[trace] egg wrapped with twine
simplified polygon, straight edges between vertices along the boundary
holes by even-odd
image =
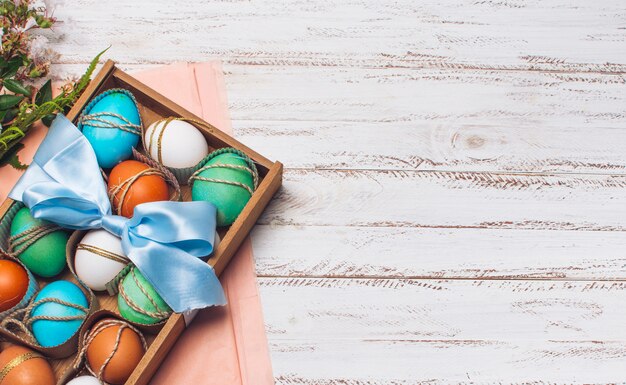
[[[81,353],[86,355],[86,367],[88,371],[100,380],[108,384],[117,385],[124,384],[128,379],[142,358],[147,348],[146,341],[141,332],[127,322],[113,318],[107,318],[99,321],[91,328],[86,336]]]
[[[74,257],[74,270],[79,279],[92,290],[97,291],[103,291],[107,289],[107,284],[113,280],[124,268],[130,262],[123,251],[121,239],[102,229],[90,230],[77,245]]]
[[[213,152],[202,166],[189,179],[193,201],[208,201],[217,207],[217,226],[227,226],[234,222],[244,208],[258,186],[259,180],[258,172],[254,163],[249,157],[242,152],[233,148],[224,148]]]
[[[118,308],[121,315],[124,319],[135,323],[148,325],[157,323],[166,319],[172,314],[172,310],[137,268],[133,266],[125,277],[120,282],[118,286]]]
[[[27,316],[24,320],[24,324],[31,327],[33,336],[42,347],[54,347],[62,344],[75,335],[89,311],[89,304],[85,295],[77,285],[69,281],[59,280],[50,283],[41,289],[27,309]]]
[[[108,182],[108,190],[115,209],[118,214],[129,218],[133,215],[134,208],[138,205],[143,203],[169,200],[169,190],[163,172],[144,163],[133,160],[128,160],[120,163],[111,170]]]
[[[129,159],[132,155],[132,151],[137,145],[141,136],[142,124],[136,101],[132,93],[124,89],[110,89],[97,96],[85,107],[78,121],[78,129],[82,131],[94,150],[99,166],[105,169],[111,168],[123,160]]]
[[[16,345],[12,345],[4,349],[0,354],[0,385],[55,385],[56,382],[55,375],[48,361],[40,354],[30,349]]]
[[[47,278],[55,276],[62,272],[66,265],[66,247],[69,237],[68,233],[59,226],[44,220],[33,218],[28,208],[22,207],[15,215],[10,225],[9,253],[18,258],[30,271],[39,276]]]
[[[207,127],[206,123],[190,119],[170,117],[156,121],[149,126],[144,135],[144,143],[147,153],[155,160],[167,167],[179,169],[194,167],[207,156],[209,152],[209,148],[206,140],[202,134],[192,123]],[[208,129],[214,129],[210,125]]]

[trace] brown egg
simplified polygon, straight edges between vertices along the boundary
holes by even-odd
[[[87,355],[87,363],[96,376],[101,376],[104,381],[111,384],[118,385],[124,384],[131,374],[143,356],[145,350],[142,338],[139,333],[132,328],[128,323],[117,319],[104,319],[95,324],[91,329],[86,340],[88,344],[86,355]],[[103,367],[104,364],[110,355],[112,357],[108,363]],[[116,343],[118,335],[121,332],[119,343]]]
[[[132,160],[128,160],[118,164],[112,170],[109,176],[108,185],[109,192],[113,195],[113,206],[118,212],[118,214],[129,218],[133,215],[134,207],[142,203],[169,200],[169,193],[168,186],[164,179],[159,175],[152,173],[140,176],[135,181],[131,180],[140,173],[150,169],[150,166],[138,161]],[[124,199],[121,205],[121,210],[117,210],[120,206],[120,199]],[[125,197],[123,191],[127,191]]]
[[[24,297],[28,290],[29,278],[25,268],[16,262],[9,260],[0,260],[0,311],[5,311],[17,305]]]
[[[38,353],[30,349],[16,345],[11,345],[0,353],[0,385],[55,385],[56,381],[54,372],[46,359]]]

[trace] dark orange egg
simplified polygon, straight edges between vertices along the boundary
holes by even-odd
[[[29,278],[25,268],[16,262],[9,260],[0,260],[0,311],[5,311],[17,305],[25,296],[28,290],[29,282]]]
[[[169,193],[168,186],[164,179],[146,164],[133,160],[129,160],[120,163],[113,168],[109,176],[108,185],[109,192],[113,195],[113,207],[117,214],[130,218],[133,214],[135,206],[144,203],[158,201],[165,201],[169,199]],[[121,198],[124,201],[120,205]]]
[[[104,319],[95,324],[90,330],[88,338],[91,337],[91,342],[88,344],[86,353],[89,366],[96,375],[101,376],[104,381],[111,384],[124,384],[130,376],[140,361],[145,352],[143,343],[140,335],[125,322],[117,319]],[[110,361],[103,367],[106,361],[110,357]]]
[[[38,353],[22,346],[12,345],[7,348],[0,353],[0,370],[5,374],[0,383],[2,385],[55,385],[56,381],[54,372],[46,359]]]

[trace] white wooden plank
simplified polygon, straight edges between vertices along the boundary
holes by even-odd
[[[558,175],[538,175],[450,172],[360,171],[286,170],[283,187],[260,219],[261,224],[383,227],[424,227],[542,229],[597,230],[623,230],[626,216],[626,176],[584,174]]]
[[[279,384],[414,384],[426,382],[442,383],[521,384],[622,383],[624,363],[626,359],[626,333],[623,325],[626,320],[626,282],[457,281],[365,279],[286,279],[260,279],[264,307],[276,378]]]
[[[626,238],[622,232],[598,231],[548,231],[526,230],[361,227],[309,226],[279,226],[257,225],[252,234],[252,238],[258,276],[270,277],[354,277],[385,278],[536,279],[597,279],[626,280]]]
[[[273,64],[285,65],[438,68],[474,68],[622,72],[626,69],[626,54],[622,48],[626,40],[624,5],[620,0],[607,1],[565,0],[535,1],[509,0],[505,1],[441,0],[415,1],[316,1],[272,1],[230,2],[212,1],[172,3],[164,0],[113,1],[77,0],[70,2],[55,0],[55,15],[65,23],[59,25],[56,44],[63,53],[63,62],[84,62],[90,56],[89,48],[96,50],[112,45],[111,54],[126,63],[167,62],[177,60],[204,60],[209,57],[222,57],[233,63],[258,65]]]

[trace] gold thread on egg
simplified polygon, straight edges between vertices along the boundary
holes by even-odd
[[[240,187],[246,190],[252,196],[255,190],[257,189],[259,181],[259,176],[256,167],[251,159],[241,151],[231,148],[223,148],[212,153],[211,159],[219,155],[226,153],[231,153],[237,155],[249,165],[247,166],[224,164],[216,164],[203,166],[194,172],[188,180],[188,184],[192,186],[196,180],[208,182],[226,184]],[[238,170],[247,172],[253,177],[253,188],[250,188],[248,185],[238,182],[220,179],[203,177],[199,175],[203,171],[215,168],[224,168]]]
[[[133,184],[139,179],[144,176],[160,176],[164,180],[166,180],[166,177],[162,171],[155,168],[150,167],[150,168],[145,169],[134,175],[124,180],[119,184],[111,187],[108,192],[111,201],[115,200],[117,195],[121,192],[121,196],[117,200],[116,210],[117,214],[121,213],[128,193]]]
[[[119,326],[114,346],[112,350],[96,373],[90,365],[88,359],[85,360],[85,367],[89,373],[98,378],[99,381],[104,384],[109,384],[103,379],[104,372],[107,366],[116,354],[120,344],[122,334],[125,329],[129,329],[135,332],[140,338],[144,351],[147,350],[147,343],[144,336],[138,329],[126,322],[118,319],[106,319],[106,320],[99,322],[96,328],[90,329],[86,336],[81,348],[78,354],[73,368],[77,371],[86,355],[89,346],[97,336],[99,334],[106,329],[113,326]]]
[[[78,243],[76,250],[83,250],[100,256],[115,262],[118,262],[123,264],[127,264],[131,261],[126,257],[124,256],[93,245]]]
[[[150,134],[150,137],[147,144],[143,139],[144,148],[148,150],[147,151],[148,155],[152,156],[152,151],[154,140],[154,136],[160,123],[163,122],[162,126],[157,137],[156,149],[157,151],[157,161],[162,164],[163,163],[162,156],[162,139],[165,131],[168,125],[173,121],[182,121],[195,124],[206,129],[210,132],[214,132],[217,128],[210,124],[196,119],[191,118],[173,117],[162,119],[155,121],[151,126],[155,127]]]
[[[5,377],[10,373],[10,371],[14,369],[23,363],[27,361],[32,359],[39,358],[46,359],[41,355],[34,352],[28,352],[14,358],[6,364],[6,365],[0,372],[0,385],[4,381]]]
[[[172,312],[170,311],[165,311],[161,309],[153,298],[149,294],[146,289],[142,286],[137,277],[135,273],[136,267],[133,266],[128,274],[132,277],[135,283],[138,288],[155,309],[155,311],[152,311],[142,308],[133,301],[128,295],[125,290],[123,286],[123,280],[120,281],[118,285],[118,292],[122,297],[129,307],[136,312],[143,315],[156,319],[160,321],[170,316]]]
[[[9,254],[15,257],[20,255],[29,247],[42,238],[54,232],[61,230],[61,227],[53,224],[44,224],[33,227],[14,235],[9,238]]]

